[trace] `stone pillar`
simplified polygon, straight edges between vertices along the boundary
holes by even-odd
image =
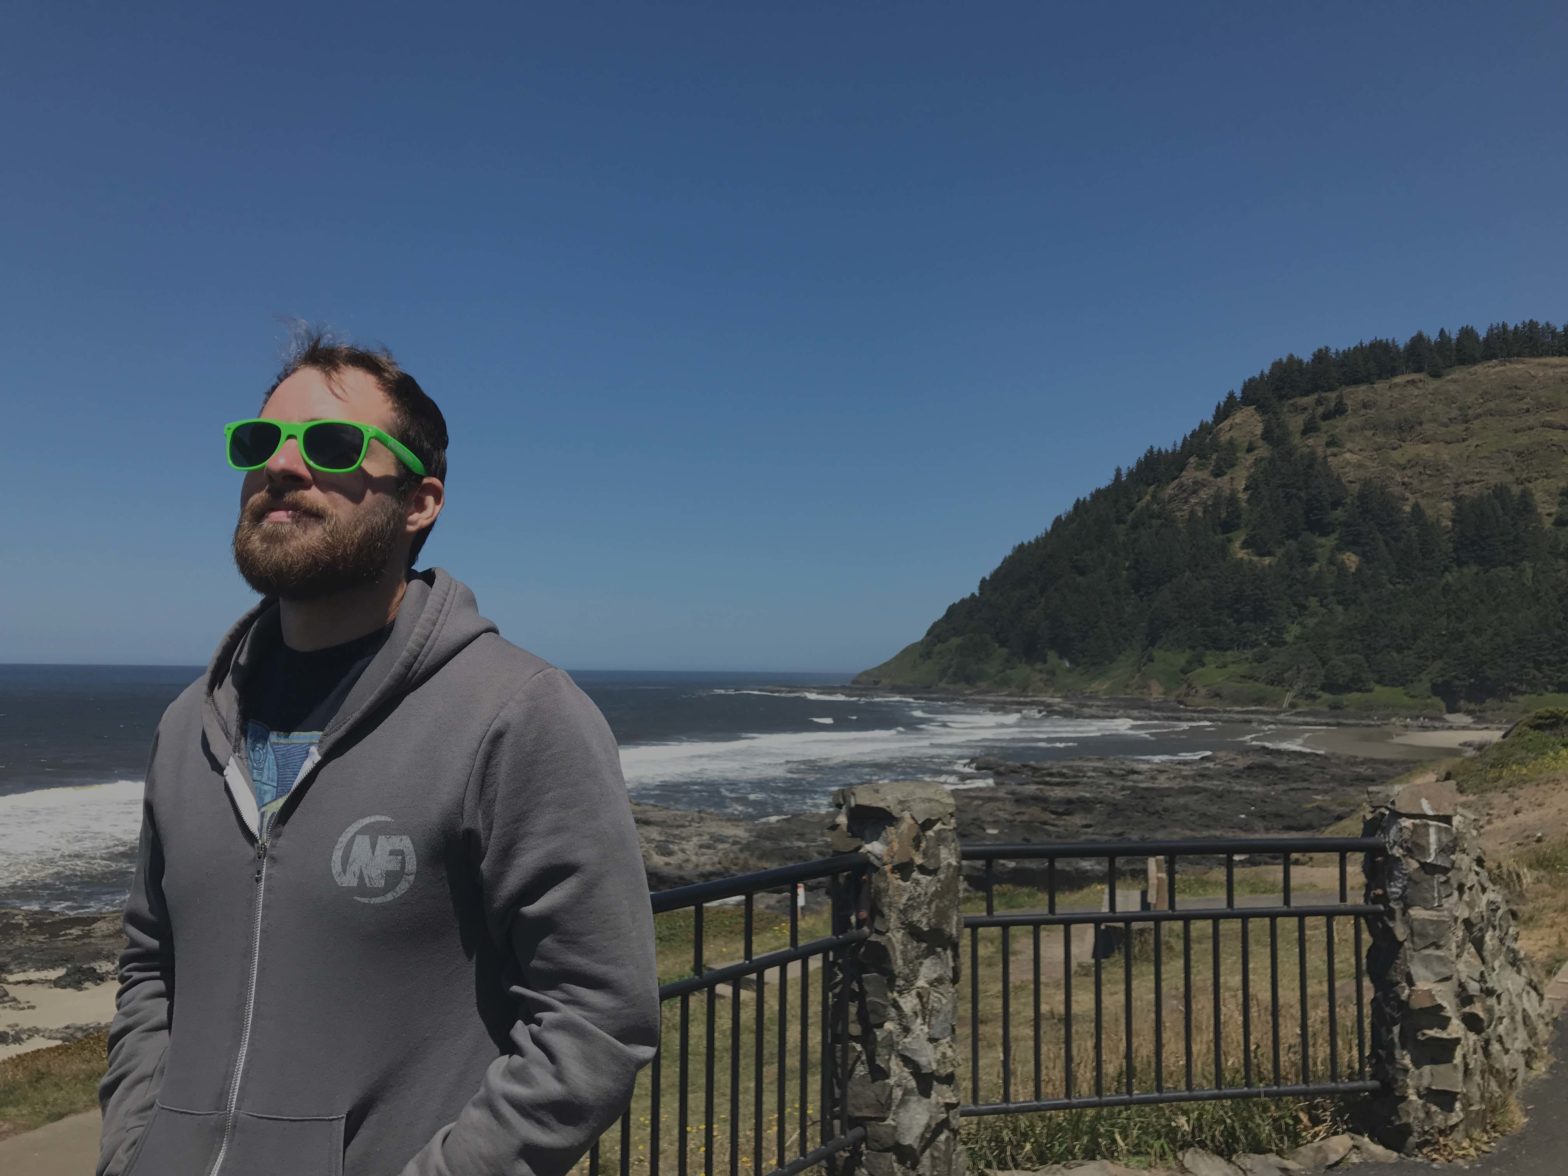
[[[1519,949],[1514,915],[1503,892],[1485,869],[1470,816],[1459,809],[1453,783],[1428,778],[1372,790],[1365,830],[1387,846],[1387,854],[1373,859],[1368,878],[1368,902],[1389,904],[1387,916],[1373,916],[1367,971],[1373,986],[1371,1074],[1389,1087],[1374,1103],[1378,1138],[1389,1146],[1408,1153],[1485,1132],[1528,1074],[1544,1061],[1550,1026],[1539,978]]]
[[[872,934],[857,950],[859,1006],[851,1015],[849,1080],[846,1095],[850,1125],[868,1129],[859,1165],[872,1176],[963,1176],[966,1158],[958,1142],[960,1096],[956,1076],[960,914],[960,860],[953,797],[935,782],[866,784],[838,791],[831,839],[834,852],[864,851],[872,866],[867,924]]]

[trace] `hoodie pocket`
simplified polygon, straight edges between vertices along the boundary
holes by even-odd
[[[157,1103],[137,1145],[135,1155],[123,1176],[179,1176],[205,1173],[215,1157],[221,1141],[223,1118],[222,1111],[196,1112],[177,1109]]]
[[[236,1117],[220,1176],[341,1176],[343,1165],[344,1116],[318,1117],[283,1117],[240,1112]]]

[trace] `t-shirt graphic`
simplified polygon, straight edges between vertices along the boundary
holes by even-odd
[[[321,740],[322,731],[273,732],[260,722],[249,720],[246,735],[250,772],[260,816],[260,837],[266,838],[275,815],[298,779],[312,751]]]
[[[324,732],[354,686],[391,634],[390,625],[362,637],[320,650],[300,652],[279,644],[260,659],[252,678],[245,683],[242,704],[244,710],[246,752],[259,815],[258,837],[265,839],[280,808],[305,769]]]

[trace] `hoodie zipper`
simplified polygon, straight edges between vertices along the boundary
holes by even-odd
[[[269,846],[280,832],[283,819],[291,810],[291,804],[321,763],[318,746],[304,764],[284,803],[264,837],[260,837],[256,843],[254,881],[257,888],[252,929],[252,947],[241,1041],[237,1054],[225,1109],[224,1129],[218,1153],[206,1176],[218,1176],[226,1154],[236,1120],[241,1081],[251,1039],[258,982],[261,950],[261,931]]]
[[[256,844],[256,863],[255,874],[256,894],[252,933],[252,947],[246,1004],[241,1038],[227,1101],[222,1142],[208,1176],[217,1176],[225,1158],[236,1118],[240,1084],[251,1038],[260,961],[261,931],[267,864],[267,841],[263,839]]]

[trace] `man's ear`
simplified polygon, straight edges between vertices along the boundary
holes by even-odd
[[[444,505],[444,483],[435,477],[426,476],[409,493],[405,510],[405,533],[412,534],[425,530],[435,522]]]

